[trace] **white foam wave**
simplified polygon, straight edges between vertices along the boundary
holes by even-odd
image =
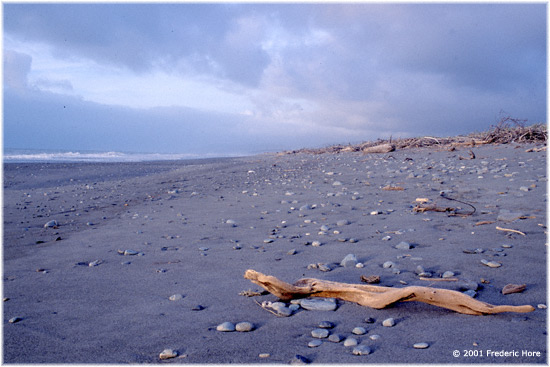
[[[180,154],[144,153],[125,153],[110,151],[112,152],[5,152],[3,156],[4,162],[137,162],[163,160],[176,160],[202,158],[212,157],[214,155]]]

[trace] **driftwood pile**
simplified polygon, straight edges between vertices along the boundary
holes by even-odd
[[[457,147],[470,146],[470,147],[488,144],[527,143],[546,143],[547,139],[547,128],[545,124],[537,124],[525,126],[526,120],[517,119],[509,117],[503,117],[499,122],[488,131],[479,133],[473,133],[466,136],[444,137],[446,138],[425,136],[426,137],[395,139],[379,139],[373,142],[363,142],[358,144],[340,145],[335,145],[323,148],[313,149],[308,148],[284,152],[285,154],[304,153],[313,154],[336,153],[354,152],[373,153],[387,153],[392,151],[410,148],[433,147],[438,147],[451,150]]]
[[[293,284],[286,283],[273,276],[269,276],[253,270],[246,270],[244,277],[262,287],[269,292],[283,300],[311,297],[319,297],[336,298],[346,301],[354,302],[360,305],[378,309],[384,308],[398,302],[407,301],[417,301],[449,309],[460,313],[472,315],[482,315],[506,312],[530,312],[535,310],[531,305],[514,306],[508,305],[493,305],[477,300],[463,293],[451,290],[419,286],[409,286],[402,288],[396,288],[363,284],[352,284],[335,282],[310,278],[301,279]]]

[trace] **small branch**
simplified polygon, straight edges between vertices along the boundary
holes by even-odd
[[[523,236],[526,236],[526,234],[520,231],[512,229],[502,228],[498,226],[496,226],[496,229],[502,231],[515,233],[519,234]]]

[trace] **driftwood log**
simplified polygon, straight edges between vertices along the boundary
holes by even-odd
[[[483,302],[457,291],[419,286],[410,286],[402,288],[397,288],[358,284],[350,284],[309,278],[301,279],[292,285],[282,281],[273,276],[269,276],[253,270],[247,270],[243,276],[283,300],[311,297],[321,297],[336,298],[346,301],[351,301],[363,306],[380,309],[401,301],[418,301],[445,308],[464,314],[477,315],[493,314],[504,312],[530,312],[535,309],[530,305],[515,306],[507,305],[493,305]]]

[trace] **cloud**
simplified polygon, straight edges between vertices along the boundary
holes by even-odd
[[[449,135],[488,128],[502,110],[531,122],[543,122],[546,117],[546,9],[544,4],[179,4],[17,4],[4,4],[5,38],[13,51],[5,55],[5,85],[9,88],[32,89],[36,110],[47,110],[45,100],[72,96],[86,117],[97,115],[116,126],[126,126],[115,131],[142,143],[145,136],[137,128],[149,131],[162,120],[179,136],[193,136],[208,140],[208,132],[221,148],[224,134],[244,146],[262,141],[273,147],[281,147],[293,142],[301,146],[390,136],[428,134]],[[180,144],[164,131],[155,131],[174,149],[186,149],[194,143]],[[116,120],[106,112],[107,107],[119,114]],[[137,121],[133,129],[121,121]]]
[[[28,85],[28,75],[31,69],[32,57],[28,55],[11,50],[4,50],[3,55],[3,61],[4,85],[17,91],[24,91]]]

